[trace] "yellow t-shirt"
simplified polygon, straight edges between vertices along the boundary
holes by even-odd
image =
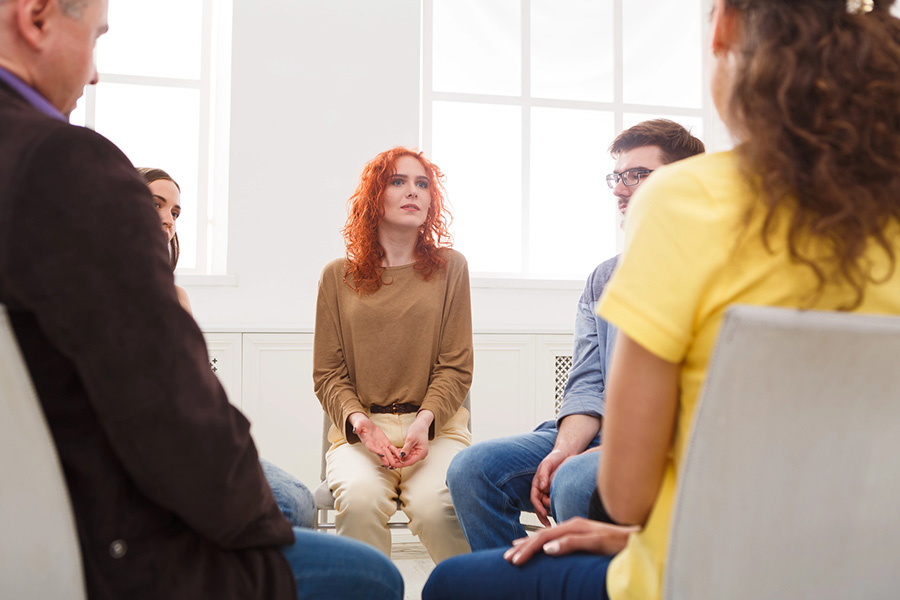
[[[769,238],[769,250],[762,244],[761,229],[764,212],[740,172],[733,151],[696,157],[660,169],[640,188],[628,210],[625,251],[599,305],[598,313],[647,350],[668,361],[681,364],[679,404],[674,444],[658,497],[642,532],[632,535],[626,548],[612,560],[607,577],[607,589],[612,600],[660,598],[671,511],[678,471],[689,434],[695,406],[726,307],[735,303],[830,310],[851,304],[856,296],[848,284],[841,282],[828,284],[821,295],[815,296],[817,281],[810,267],[790,260],[785,237],[787,218],[779,219]],[[866,287],[863,302],[855,311],[880,314],[900,314],[900,266],[887,278],[889,263],[886,252],[871,244],[866,258],[874,265],[874,275],[887,281]],[[895,252],[900,258],[900,228],[893,222],[887,231]],[[806,240],[803,247],[821,257],[819,242]],[[745,228],[744,218],[750,206],[757,206]]]

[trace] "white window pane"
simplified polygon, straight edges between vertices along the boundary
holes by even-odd
[[[181,252],[178,267],[191,268],[196,267],[197,221],[205,223],[205,215],[199,215],[197,210],[199,127],[199,94],[198,90],[100,83],[97,87],[97,105],[96,130],[116,144],[128,157],[136,167],[152,167],[164,169],[177,181],[181,189],[182,212],[177,223]]]
[[[134,75],[173,78],[200,79],[202,28],[202,0],[125,0],[108,3],[110,31],[100,38],[97,45],[97,63],[99,72]]]
[[[467,257],[471,272],[519,272],[521,268],[522,221],[521,206],[521,109],[516,107],[440,102],[433,104],[433,159],[446,175],[446,185],[454,217],[453,228],[455,247]]]
[[[86,122],[86,114],[85,110],[86,100],[83,95],[78,101],[76,106],[69,116],[69,122],[74,125],[84,126]]]
[[[616,203],[603,178],[608,171],[611,161],[607,149],[613,138],[614,117],[612,113],[568,109],[534,108],[532,114],[530,233],[530,270],[535,274],[583,279],[601,262],[615,254],[616,238]]]
[[[702,9],[698,0],[678,2],[660,2],[656,0],[630,0],[623,2],[624,18],[623,36],[624,42],[624,68],[623,98],[626,103],[672,106],[701,109],[703,90],[702,76],[703,38],[701,31]]]
[[[531,0],[531,75],[532,97],[607,102],[613,101],[613,35],[612,0]]]
[[[516,95],[521,93],[521,19],[520,0],[435,0],[433,26],[433,90],[438,91],[481,94]]]
[[[626,129],[639,123],[648,120],[662,118],[668,119],[684,126],[691,134],[705,142],[703,131],[703,119],[699,116],[694,117],[688,116],[677,116],[661,114],[631,113],[623,113],[623,129]]]

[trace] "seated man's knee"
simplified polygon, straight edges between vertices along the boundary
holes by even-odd
[[[483,470],[482,450],[479,443],[478,444],[465,448],[456,454],[452,460],[448,468],[446,478],[447,484],[451,491],[458,491],[464,489],[467,484],[471,482],[473,477],[477,477]]]
[[[559,521],[564,520],[577,516],[587,516],[588,508],[591,494],[596,485],[596,481],[600,452],[578,455],[570,459],[560,466],[554,475],[551,485],[551,509],[555,518]]]

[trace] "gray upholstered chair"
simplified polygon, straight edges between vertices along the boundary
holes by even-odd
[[[673,514],[664,586],[666,600],[779,598],[794,599],[896,598],[900,589],[900,332],[900,318],[742,306],[729,309],[722,326],[699,403],[680,478]]]
[[[331,421],[327,414],[323,412],[323,425],[320,482],[313,492],[317,512],[316,523],[316,529],[333,529],[335,526],[333,522],[328,520],[328,512],[335,510],[335,500],[326,480],[326,454],[330,446],[328,439],[328,433],[331,426]],[[471,410],[471,392],[468,392],[462,406],[469,411],[469,420],[468,425],[470,433],[472,429]],[[388,528],[405,528],[408,523],[400,521],[392,521],[388,523]],[[398,512],[402,510],[400,499],[396,498]]]
[[[3,476],[0,489],[0,599],[30,599],[83,600],[86,596],[80,551],[70,499],[53,440],[11,327],[5,308],[0,304],[0,472]]]

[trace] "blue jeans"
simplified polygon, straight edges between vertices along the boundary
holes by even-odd
[[[313,528],[315,522],[316,512],[315,503],[311,493],[306,486],[290,474],[269,462],[261,459],[260,462],[265,476],[273,492],[275,500],[282,512],[289,521],[293,527]]]
[[[294,527],[295,543],[281,549],[294,574],[300,600],[330,600],[356,598],[366,598],[372,600],[402,600],[404,593],[404,585],[401,575],[390,559],[372,547],[352,539]]]
[[[422,600],[476,600],[499,599],[522,600],[608,600],[605,583],[608,566],[612,557],[583,554],[576,554],[554,557],[539,553],[522,566],[514,566],[503,559],[504,548],[457,556],[442,562],[433,570],[423,590]]]
[[[553,448],[557,434],[556,421],[547,421],[530,433],[481,442],[463,450],[452,461],[447,473],[447,482],[456,512],[472,551],[510,546],[510,541],[527,535],[519,520],[521,511],[534,512],[530,497],[532,480],[540,463]],[[558,469],[551,484],[551,514],[557,523],[578,515],[586,518],[591,495],[595,487],[600,452],[573,457]],[[600,440],[595,439],[589,447],[595,447]]]

